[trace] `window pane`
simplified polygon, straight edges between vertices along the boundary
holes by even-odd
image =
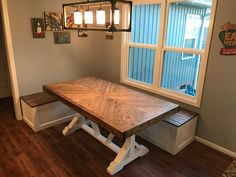
[[[166,46],[169,46],[182,48],[186,48],[205,49],[209,23],[209,17],[211,10],[211,8],[212,0],[206,0],[204,1],[200,1],[192,3],[187,2],[171,3],[169,6],[168,22],[167,29],[166,42]]]
[[[202,35],[202,40],[201,49],[205,49],[206,48],[206,44],[208,32],[208,29],[210,21],[210,11],[208,15],[208,17],[207,15],[204,19],[204,25]]]
[[[160,5],[158,4],[147,4],[145,5],[135,5],[133,6],[132,19],[132,23],[131,42],[133,43],[137,43],[150,44],[157,45],[158,43],[158,39],[160,24]]]
[[[189,54],[185,54],[178,52],[167,51],[164,55],[163,67],[162,76],[161,87],[175,91],[184,93],[185,94],[193,96],[196,96],[196,91],[198,78],[200,61],[201,60],[200,55],[192,54],[189,55],[194,56],[192,58],[187,60],[183,60],[182,57],[183,55],[187,55]]]
[[[140,48],[130,47],[129,52],[129,62],[128,75],[129,79],[133,79],[139,81],[151,84],[153,83],[153,78],[154,64],[155,54],[155,50],[153,49]]]

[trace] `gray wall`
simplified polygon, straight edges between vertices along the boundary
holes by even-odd
[[[221,56],[220,53],[221,43],[218,37],[222,25],[230,20],[232,23],[236,23],[235,12],[235,7],[236,3],[235,0],[219,0],[213,34],[212,43],[210,51],[209,59],[202,102],[201,108],[199,109],[179,103],[181,106],[200,113],[200,117],[197,131],[197,135],[205,139],[235,152],[236,152],[236,82],[235,78],[236,74],[236,56]],[[104,78],[112,81],[119,82],[120,76],[120,51],[121,35],[116,33],[114,42],[102,40],[103,47],[102,62],[104,65],[102,75]]]
[[[32,39],[31,20],[32,17],[37,18],[43,17],[43,12],[62,12],[62,3],[68,2],[72,2],[72,0],[55,0],[51,1],[47,0],[41,0],[37,1],[33,0],[8,0],[8,5],[13,44],[19,88],[21,96],[27,94],[37,92],[42,90],[42,85],[49,83],[66,80],[70,80],[89,75],[100,75],[100,65],[101,37],[105,37],[96,32],[89,32],[89,38],[78,38],[76,30],[71,32],[71,44],[58,45],[54,45],[53,32],[46,32],[46,39]]]
[[[29,0],[8,0],[8,5],[10,16],[10,20],[17,73],[20,91],[20,95],[24,95],[30,93],[40,91],[43,84],[82,77],[89,75],[96,75],[112,81],[119,82],[120,78],[120,67],[121,35],[116,33],[114,41],[105,40],[105,34],[97,32],[90,32],[88,38],[82,39],[77,39],[77,32],[72,32],[72,43],[64,45],[54,45],[52,32],[46,32],[46,39],[33,39],[31,30],[30,17],[43,17],[43,11],[56,11],[60,12],[62,8],[61,4],[67,1],[57,0],[50,1],[46,0],[35,1]],[[233,102],[236,100],[236,82],[235,78],[236,74],[236,56],[223,56],[219,55],[221,44],[218,35],[220,31],[221,25],[229,21],[236,23],[234,8],[236,4],[235,0],[219,0],[210,54],[201,108],[199,109],[179,103],[183,106],[201,113],[197,133],[198,137],[199,136],[231,150],[236,152],[236,143],[235,139],[236,131],[236,103]]]
[[[222,46],[218,36],[221,30],[221,26],[229,21],[234,24],[236,24],[236,17],[235,12],[236,0],[219,0],[213,36],[208,65],[204,90],[200,112],[201,118],[199,123],[198,132],[199,136],[231,150],[236,152],[236,77],[236,56],[220,56],[220,50]]]

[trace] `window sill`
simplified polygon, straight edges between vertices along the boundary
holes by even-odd
[[[200,101],[201,101],[197,96],[195,97],[184,95],[184,94],[169,90],[152,85],[127,79],[123,80],[120,81],[120,82],[126,85],[132,86],[136,88],[144,90],[158,95],[161,96],[181,102],[198,108],[200,107]]]

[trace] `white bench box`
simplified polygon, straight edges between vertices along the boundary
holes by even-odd
[[[45,93],[39,93],[35,94],[29,95],[22,97],[21,98],[21,103],[22,109],[23,119],[26,123],[29,126],[36,132],[56,125],[67,121],[71,120],[75,113],[74,111],[62,103],[53,98]]]
[[[183,149],[195,139],[195,135],[197,122],[197,114],[189,112],[190,111],[180,110],[179,112],[161,121],[161,122],[150,127],[141,132],[139,135],[148,141],[166,151],[174,155],[175,155]]]

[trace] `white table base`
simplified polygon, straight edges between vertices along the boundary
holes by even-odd
[[[123,167],[137,158],[142,156],[149,152],[149,149],[144,146],[139,144],[135,142],[135,135],[131,136],[132,137],[127,138],[125,142],[121,148],[116,145],[116,144],[112,142],[115,136],[114,135],[110,133],[108,137],[104,137],[101,133],[98,125],[92,121],[89,120],[79,114],[77,114],[72,120],[69,124],[69,125],[64,128],[63,133],[66,136],[73,133],[74,132],[79,129],[82,129],[98,140],[117,154],[116,158],[112,161],[107,169],[107,172],[112,175],[123,169]]]

